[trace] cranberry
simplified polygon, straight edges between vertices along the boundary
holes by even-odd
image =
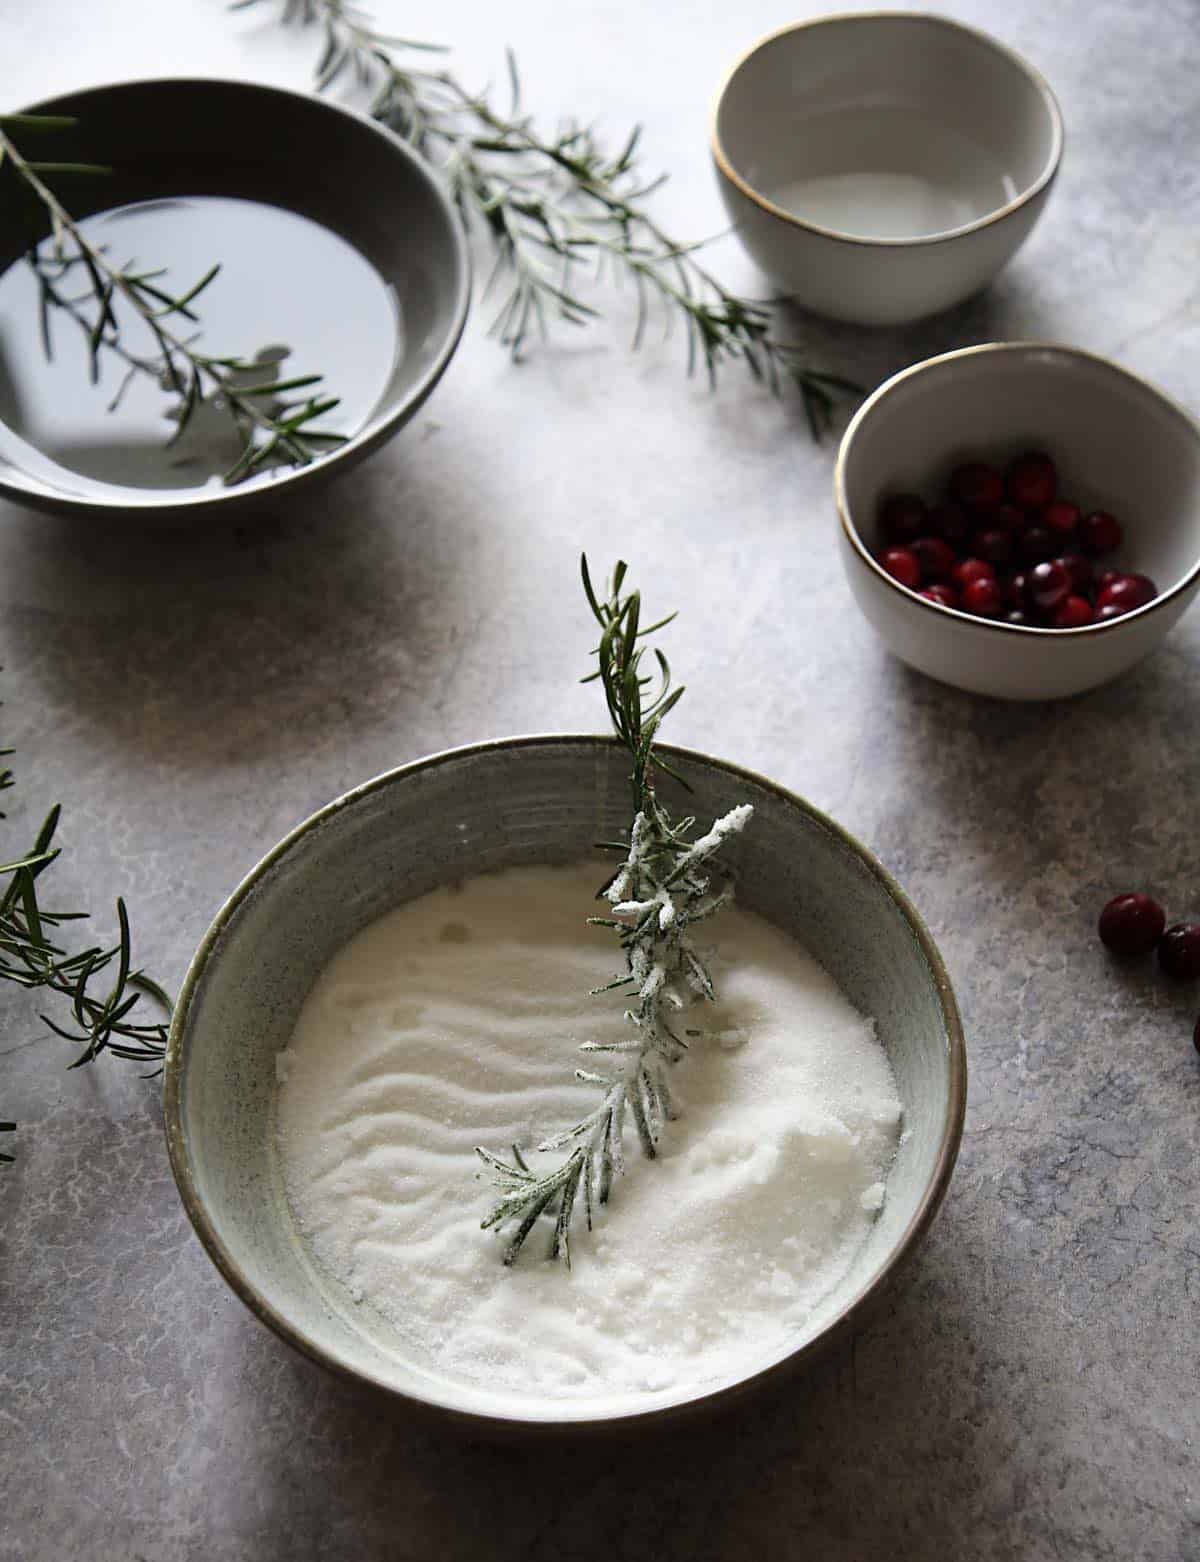
[[[1056,554],[1060,545],[1060,539],[1045,527],[1038,525],[1033,525],[1028,528],[1020,539],[1020,553],[1025,562],[1032,564],[1048,560]]]
[[[1106,570],[1098,573],[1095,580],[1095,589],[1098,595],[1107,587],[1122,577],[1122,572],[1117,570]]]
[[[991,617],[998,615],[1003,606],[1002,596],[996,581],[984,578],[980,578],[969,582],[962,590],[962,606],[967,611],[980,616]]]
[[[966,514],[962,507],[952,502],[946,502],[930,508],[927,518],[928,533],[943,538],[953,545],[961,545],[966,541],[970,528]]]
[[[1029,599],[1033,606],[1043,612],[1052,614],[1064,603],[1071,593],[1071,578],[1067,570],[1058,561],[1037,563],[1029,573],[1027,590]]]
[[[957,592],[951,587],[945,584],[938,583],[921,590],[919,594],[922,598],[948,608],[957,608],[959,604],[959,597]]]
[[[988,519],[991,524],[1002,527],[1014,535],[1020,535],[1028,528],[1029,520],[1025,512],[1013,504],[1006,503],[998,506],[994,512],[989,513]]]
[[[978,510],[991,510],[1000,505],[1004,497],[1004,484],[1001,475],[996,469],[981,462],[972,462],[957,468],[951,477],[950,488],[952,496],[961,503]]]
[[[1098,929],[1101,940],[1110,951],[1119,956],[1130,957],[1148,953],[1162,936],[1165,925],[1165,915],[1161,906],[1147,895],[1139,893],[1126,893],[1111,899],[1104,907],[1100,915]]]
[[[1030,621],[1026,613],[1019,609],[1014,609],[1005,614],[1004,622],[1015,625],[1028,625]]]
[[[1041,509],[1053,502],[1056,483],[1056,471],[1053,463],[1047,455],[1035,452],[1026,455],[1013,464],[1008,473],[1007,486],[1008,493],[1013,503],[1025,509]]]
[[[1091,562],[1078,553],[1067,553],[1059,556],[1056,561],[1066,569],[1071,579],[1073,593],[1084,595],[1091,591],[1093,583],[1093,572]]]
[[[1154,600],[1158,591],[1150,578],[1140,575],[1123,575],[1104,587],[1097,596],[1097,606],[1101,608],[1112,605],[1119,606],[1123,612],[1132,611]]]
[[[893,544],[905,544],[911,542],[926,530],[926,507],[920,497],[912,494],[897,494],[885,500],[880,511],[880,526],[885,537]]]
[[[944,582],[949,579],[956,560],[955,552],[947,542],[940,538],[925,536],[914,540],[910,545],[910,550],[917,560],[923,579],[930,582]]]
[[[1081,515],[1079,508],[1073,504],[1063,501],[1058,501],[1045,506],[1040,515],[1040,523],[1048,529],[1061,536],[1073,536],[1079,526]]]
[[[994,580],[996,572],[993,564],[985,560],[973,557],[968,557],[955,564],[951,573],[953,581],[961,590],[972,580],[983,579]]]
[[[1004,584],[1005,598],[1014,609],[1024,609],[1028,600],[1028,589],[1029,577],[1028,572],[1018,571],[1011,574]]]
[[[1095,610],[1095,621],[1100,622],[1106,622],[1124,615],[1131,610],[1112,603],[1107,603],[1102,606],[1098,606]]]
[[[919,587],[921,580],[921,570],[916,556],[908,547],[893,547],[885,550],[880,561],[884,569],[901,584],[915,590]]]
[[[1085,516],[1080,526],[1080,542],[1085,552],[1095,555],[1100,555],[1112,552],[1119,548],[1123,539],[1122,527],[1109,512],[1097,511]]]
[[[1200,975],[1200,925],[1180,923],[1165,930],[1158,943],[1158,958],[1160,966],[1167,975],[1178,980],[1192,980]]]
[[[1094,611],[1087,598],[1071,593],[1054,612],[1051,621],[1054,628],[1078,628],[1091,624],[1094,620]]]
[[[994,564],[1004,564],[1011,558],[1013,547],[1012,534],[998,527],[986,529],[975,534],[971,544],[974,555]]]

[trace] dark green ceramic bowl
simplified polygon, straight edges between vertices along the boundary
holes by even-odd
[[[491,1428],[580,1428],[652,1420],[719,1404],[794,1366],[855,1322],[926,1232],[948,1185],[961,1134],[966,1092],[964,1039],[948,977],[932,939],[901,889],[866,850],[819,811],[762,777],[687,750],[662,749],[694,787],[685,807],[704,821],[745,800],[755,805],[753,824],[731,845],[740,901],[804,943],[861,1011],[874,1016],[897,1079],[906,1129],[889,1182],[887,1204],[847,1275],[790,1345],[740,1376],[654,1394],[613,1393],[582,1400],[517,1395],[465,1382],[416,1357],[402,1340],[363,1333],[351,1304],[319,1279],[300,1247],[287,1210],[274,1145],[275,1053],[285,1046],[309,987],[329,958],[363,927],[402,902],[453,880],[509,865],[575,861],[628,825],[628,756],[608,738],[552,736],[508,739],[436,755],[372,780],[310,817],[263,859],[223,906],[191,965],[176,1012],[166,1061],[166,1127],[172,1166],[189,1216],[214,1261],[241,1299],[283,1338],[321,1363],[414,1401]]]
[[[346,442],[306,467],[279,469],[263,480],[230,487],[139,488],[53,468],[8,436],[0,449],[0,494],[26,506],[96,518],[133,517],[149,523],[223,518],[281,504],[293,494],[347,470],[403,427],[432,392],[458,346],[471,292],[468,249],[459,218],[436,176],[410,148],[386,128],[318,97],[235,81],[179,79],[140,81],[89,89],[34,105],[26,113],[75,117],[75,128],[21,139],[28,155],[109,165],[110,175],[57,174],[51,178],[55,191],[75,219],[138,202],[194,197],[231,197],[281,208],[317,223],[358,251],[395,295],[403,325],[403,342],[389,380],[363,426]],[[0,274],[48,234],[45,213],[8,169],[0,169]],[[277,287],[289,287],[287,256],[280,256]],[[318,297],[313,309],[337,311],[337,297]],[[263,299],[263,329],[270,336],[270,290]],[[195,281],[215,255],[198,256]],[[249,353],[262,343],[224,345]]]

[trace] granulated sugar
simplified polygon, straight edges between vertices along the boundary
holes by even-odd
[[[621,967],[612,932],[585,925],[603,869],[590,862],[571,868],[522,868],[480,878],[401,907],[353,939],[318,979],[279,1064],[278,1138],[284,1177],[296,1224],[318,1267],[355,1300],[365,1330],[378,1314],[444,1369],[492,1385],[560,1395],[667,1388],[735,1373],[785,1345],[844,1274],[881,1208],[902,1116],[894,1079],[874,1032],[809,955],[762,919],[734,908],[711,923],[718,1004],[695,1004],[682,1020],[705,1031],[671,1075],[680,1117],[665,1126],[659,1159],[645,1161],[629,1128],[625,1171],[591,1235],[578,1220],[570,1270],[545,1260],[551,1227],[535,1228],[513,1268],[501,1265],[503,1238],[479,1229],[493,1200],[472,1148],[527,1148],[594,1107],[598,1091],[573,1079],[579,1042],[626,1036],[621,994],[587,995]]]

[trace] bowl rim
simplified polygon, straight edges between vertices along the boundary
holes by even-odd
[[[846,846],[891,899],[921,950],[935,987],[947,1040],[947,1102],[932,1173],[910,1220],[879,1268],[846,1302],[820,1333],[781,1359],[729,1385],[695,1394],[677,1403],[610,1415],[572,1416],[572,1400],[562,1400],[563,1416],[526,1419],[517,1408],[512,1415],[467,1409],[401,1389],[376,1374],[353,1367],[309,1337],[263,1297],[226,1246],[206,1210],[193,1174],[183,1115],[183,1085],[190,1037],[189,1023],[196,994],[227,925],[272,867],[344,809],[432,768],[499,751],[526,751],[566,745],[622,750],[614,737],[567,732],[504,737],[439,751],[379,774],[327,803],[293,828],[250,869],[219,909],[189,965],[173,1013],[164,1061],[164,1129],[172,1174],[193,1229],[224,1279],[255,1316],[295,1349],[352,1382],[368,1383],[440,1421],[498,1433],[560,1434],[566,1431],[609,1431],[679,1419],[725,1406],[799,1366],[826,1348],[884,1290],[924,1236],[945,1198],[962,1137],[967,1095],[967,1058],[960,1014],[945,964],[929,931],[904,890],[868,849],[825,813],[782,786],[749,769],[691,749],[664,744],[659,747],[674,762],[711,767],[773,793]]]
[[[926,599],[891,576],[865,545],[853,520],[845,488],[845,467],[855,437],[876,407],[900,384],[953,361],[988,355],[1021,354],[1053,354],[1082,361],[1131,384],[1180,419],[1200,445],[1200,422],[1179,402],[1153,384],[1107,357],[1064,343],[1030,341],[984,343],[939,354],[904,368],[884,381],[857,409],[841,440],[835,462],[833,488],[839,523],[846,542],[873,576],[915,608],[939,615],[949,614],[956,621],[993,634],[1041,637],[1056,642],[1086,636],[1110,635],[1169,606],[1176,598],[1192,589],[1200,575],[1200,557],[1179,581],[1143,606],[1114,619],[1071,628],[1019,625],[978,617]]]
[[[719,85],[710,112],[710,153],[719,171],[748,200],[773,217],[797,229],[842,244],[878,249],[914,249],[947,242],[987,228],[1009,217],[1048,190],[1059,172],[1065,141],[1064,121],[1058,101],[1046,77],[1021,54],[990,34],[944,15],[920,11],[898,10],[829,13],[779,27],[759,38],[728,67]],[[739,71],[761,50],[787,36],[831,24],[872,23],[881,21],[931,23],[967,36],[1008,60],[1027,78],[1040,95],[1049,118],[1051,132],[1049,152],[1040,174],[1013,198],[968,223],[906,238],[856,235],[802,218],[763,195],[737,170],[722,144],[718,123],[727,92]]]
[[[0,466],[0,496],[24,506],[67,515],[119,515],[127,519],[181,518],[207,512],[228,512],[241,504],[270,501],[331,476],[348,457],[352,465],[395,434],[400,423],[422,405],[443,375],[461,340],[469,309],[472,285],[472,266],[468,241],[456,208],[430,164],[388,126],[317,94],[232,77],[175,75],[132,77],[58,93],[19,111],[25,114],[57,113],[61,105],[119,95],[130,89],[212,88],[275,102],[280,113],[305,106],[325,115],[331,135],[348,128],[377,137],[429,191],[439,209],[453,257],[457,285],[444,340],[433,360],[399,403],[380,419],[374,410],[356,434],[306,466],[281,469],[271,482],[245,488],[235,486],[211,492],[205,490],[124,488],[88,478],[95,487],[84,493],[32,491],[10,480]],[[9,462],[9,468],[19,473],[23,470]]]

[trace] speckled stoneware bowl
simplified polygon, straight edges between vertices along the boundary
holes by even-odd
[[[254,869],[222,908],[192,963],[175,1013],[165,1066],[166,1131],[174,1174],[192,1222],[214,1261],[241,1299],[283,1338],[324,1365],[490,1430],[624,1425],[720,1404],[801,1360],[853,1323],[925,1233],[946,1191],[961,1136],[966,1090],[965,1048],[951,986],[933,940],[902,891],[868,852],[824,815],[760,776],[685,750],[663,748],[695,788],[686,808],[704,820],[748,800],[757,810],[752,825],[730,848],[741,900],[808,946],[859,1009],[875,1017],[898,1082],[906,1125],[882,1213],[846,1277],[789,1346],[739,1376],[653,1394],[611,1393],[578,1400],[519,1395],[464,1381],[417,1357],[402,1339],[364,1334],[349,1298],[321,1279],[301,1248],[285,1202],[274,1139],[275,1053],[285,1046],[305,996],[321,968],[353,935],[399,903],[456,879],[512,865],[578,860],[628,824],[628,757],[608,738],[558,736],[509,739],[437,755],[379,777],[327,806],[292,832]]]
[[[280,468],[262,478],[231,486],[135,486],[134,479],[105,480],[59,463],[0,422],[0,495],[30,507],[106,521],[133,520],[148,524],[195,524],[271,507],[350,468],[400,430],[420,408],[445,372],[464,328],[470,293],[470,256],[460,220],[434,172],[393,132],[320,97],[245,82],[164,78],[92,88],[33,105],[27,113],[72,116],[79,127],[45,137],[43,156],[107,164],[107,176],[56,174],[54,188],[76,219],[136,203],[203,197],[231,198],[281,209],[313,222],[357,252],[391,293],[403,324],[401,344],[375,405],[347,440],[307,466]],[[10,183],[0,234],[0,276],[46,235],[45,212]],[[256,268],[241,285],[263,292],[263,328],[271,340],[269,288]],[[287,254],[279,255],[275,288],[297,287]],[[249,352],[260,344],[204,340],[207,350]],[[311,306],[340,320],[337,296],[315,295]],[[6,405],[5,363],[0,352],[0,418]],[[216,231],[215,257],[227,267],[238,258],[219,251],[222,235]],[[206,253],[196,261],[195,277],[214,254]]]
[[[857,605],[894,654],[923,673],[971,692],[1007,699],[1040,700],[1074,696],[1117,677],[1156,648],[1200,592],[1200,423],[1162,392],[1113,362],[1066,345],[1036,343],[991,343],[941,355],[908,368],[883,384],[859,409],[844,434],[835,468],[834,484],[842,561]],[[983,619],[929,602],[888,575],[876,557],[882,546],[878,518],[881,500],[893,492],[913,492],[932,499],[940,496],[955,465],[981,459],[1002,466],[1031,448],[1048,452],[1057,464],[1061,489],[1086,511],[1102,508],[1120,517],[1126,536],[1118,557],[1123,567],[1151,576],[1160,590],[1156,600],[1122,617],[1073,629],[1050,629]]]

